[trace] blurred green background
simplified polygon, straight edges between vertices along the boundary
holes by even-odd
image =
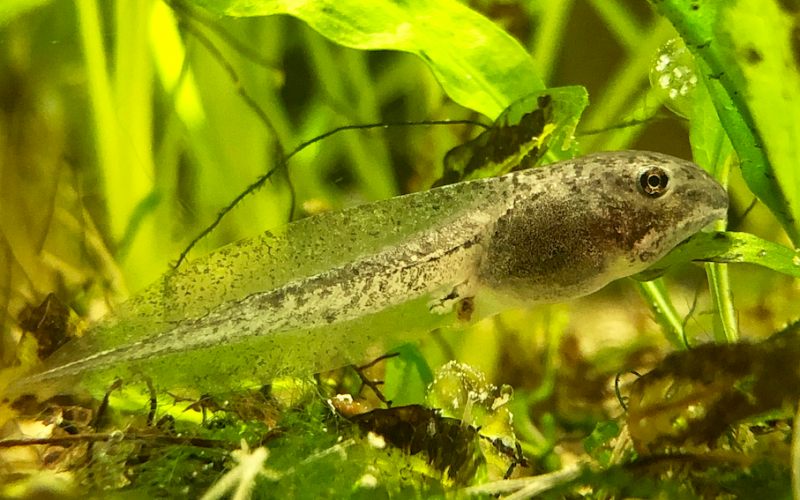
[[[449,100],[421,58],[403,52],[351,50],[332,43],[295,18],[284,16],[230,18],[178,3],[174,8],[160,1],[6,0],[0,10],[0,297],[3,316],[2,361],[13,361],[20,312],[52,292],[90,321],[168,270],[188,243],[214,220],[217,213],[264,173],[277,166],[279,154],[340,125],[468,118],[491,121]],[[578,127],[577,148],[581,153],[628,148],[653,150],[691,159],[687,121],[664,108],[648,76],[659,48],[677,35],[667,20],[657,17],[646,2],[634,0],[545,0],[524,2],[476,1],[468,5],[491,19],[528,49],[546,86],[581,85],[588,89],[591,103]],[[443,339],[421,343],[432,366],[453,357],[485,369],[491,379],[531,392],[533,400],[568,401],[569,395],[553,394],[556,377],[582,376],[580,370],[604,372],[633,367],[667,345],[647,309],[629,282],[621,282],[590,298],[528,312],[510,313],[467,332],[445,333]],[[444,153],[478,132],[467,126],[437,127],[415,126],[340,133],[304,150],[255,194],[247,197],[189,255],[196,257],[228,243],[307,215],[411,192],[429,185],[440,171]],[[759,337],[774,331],[794,317],[798,288],[792,279],[746,266],[732,268],[737,318],[744,336]],[[693,342],[712,340],[706,279],[700,268],[686,268],[669,275],[669,290],[680,313],[687,314],[697,296],[699,303],[687,325]],[[788,245],[781,228],[761,204],[745,215],[754,198],[735,171],[731,181],[730,229],[750,232]],[[248,99],[264,111],[274,131],[259,119]]]

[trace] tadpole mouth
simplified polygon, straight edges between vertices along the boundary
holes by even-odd
[[[688,228],[692,232],[708,229],[714,224],[719,221],[727,221],[729,204],[729,200],[728,193],[722,185],[708,173],[704,172],[709,182],[702,188],[698,187],[696,192],[697,198],[704,198],[703,208],[698,211],[698,219],[687,224]]]
[[[675,229],[674,235],[678,241],[672,241],[673,246],[682,242],[698,232],[719,229],[714,226],[720,221],[726,221],[728,213],[728,195],[725,189],[710,175],[706,174],[709,182],[703,183],[702,187],[698,186],[687,193],[687,198],[693,198],[699,202],[693,212],[689,214]],[[671,249],[661,249],[666,253]]]
[[[693,221],[687,221],[685,228],[687,231],[687,237],[692,234],[699,231],[714,230],[716,224],[720,221],[727,221],[728,208],[726,203],[724,206],[716,207],[710,210],[703,216]]]

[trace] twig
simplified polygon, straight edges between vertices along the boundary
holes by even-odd
[[[97,427],[105,413],[109,405],[109,401],[111,393],[121,387],[123,382],[121,379],[116,379],[114,383],[110,386],[106,392],[100,405],[93,418],[89,421],[88,427],[95,428]]]
[[[619,384],[621,376],[630,373],[639,377],[643,376],[637,372],[633,370],[622,371],[616,374],[614,387],[616,396],[620,405],[626,413],[628,409],[624,399],[627,399],[623,397],[619,388]]]
[[[360,393],[364,386],[368,386],[372,390],[379,400],[385,404],[387,408],[391,408],[392,402],[386,399],[378,387],[384,383],[383,381],[374,381],[370,379],[363,373],[363,368],[353,365],[353,369],[355,370],[362,382],[358,392]]]
[[[614,130],[648,124],[669,119],[675,119],[679,117],[662,114],[660,115],[655,115],[651,117],[643,119],[633,119],[597,129],[578,130],[575,134],[576,137],[582,137],[599,134]]]
[[[569,482],[579,477],[588,467],[588,463],[579,463],[551,473],[526,478],[498,481],[468,488],[462,491],[468,495],[495,495],[512,491],[517,492],[508,496],[504,500],[524,500]]]
[[[0,448],[7,448],[38,445],[66,445],[85,442],[89,443],[111,441],[147,441],[159,444],[184,445],[206,448],[217,448],[230,449],[234,448],[233,443],[223,440],[178,437],[158,435],[138,434],[126,434],[119,431],[107,433],[81,434],[51,438],[34,438],[4,439],[0,440]]]
[[[372,367],[378,363],[382,361],[396,357],[400,355],[399,351],[394,353],[391,353],[381,356],[366,364],[359,367],[362,370],[368,369]]]
[[[234,86],[236,92],[244,102],[256,115],[275,139],[278,158],[285,158],[285,152],[275,128],[265,111],[259,105],[243,86],[235,69],[230,62],[226,60],[221,52],[205,35],[184,19],[179,19],[179,23],[182,28],[192,35],[202,44],[228,75]],[[212,224],[190,243],[188,247],[181,253],[175,266],[178,268],[194,245],[218,225],[222,218],[226,214],[248,194],[258,188],[271,177],[273,173],[286,164],[284,159],[276,166],[243,193],[238,196],[234,202],[223,210]],[[287,180],[290,190],[294,191],[290,180],[287,174]]]
[[[385,405],[389,408],[391,408],[392,402],[385,399],[382,393],[377,386],[383,384],[383,381],[375,381],[368,379],[364,373],[364,370],[368,369],[380,362],[400,355],[399,351],[381,356],[372,361],[371,362],[361,366],[352,365],[361,380],[362,384],[359,388],[358,393],[360,394],[364,387],[364,386],[368,386]]]
[[[150,407],[147,419],[147,426],[152,427],[155,421],[157,410],[157,396],[156,391],[151,379],[149,377],[145,377],[145,381],[149,392],[149,403]]]

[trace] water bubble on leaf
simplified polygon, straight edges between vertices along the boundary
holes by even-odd
[[[697,85],[697,76],[694,58],[680,38],[676,38],[665,43],[659,50],[650,69],[650,82],[656,93],[668,108],[680,116],[688,117],[690,111],[692,94]]]

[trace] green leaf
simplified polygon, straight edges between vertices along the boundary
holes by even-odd
[[[643,272],[633,276],[636,280],[647,281],[655,279],[663,275],[669,268],[695,260],[725,263],[746,263],[758,265],[793,277],[800,278],[800,253],[789,248],[762,239],[748,233],[726,232],[701,233],[696,234],[674,249],[662,259]]]
[[[434,185],[439,186],[461,181],[496,176],[536,166],[549,149],[561,156],[570,146],[575,129],[582,113],[588,104],[588,95],[585,87],[575,86],[550,89],[529,95],[511,104],[496,121],[491,128],[474,139],[451,150],[446,157],[443,177]]]
[[[458,103],[494,119],[514,101],[545,87],[534,66],[533,61],[525,49],[514,39],[489,20],[455,0],[419,1],[402,2],[395,0],[317,0],[312,2],[296,0],[196,0],[196,3],[214,12],[231,16],[262,16],[278,14],[289,14],[302,20],[315,30],[335,43],[348,47],[365,50],[398,50],[416,54],[428,64],[447,94]]]
[[[794,52],[793,41],[797,38],[792,17],[783,11],[775,0],[740,0],[733,5],[728,5],[721,13],[718,30],[727,55],[735,58],[731,62],[743,77],[745,86],[739,90],[744,99],[754,125],[759,132],[760,146],[764,148],[771,168],[763,172],[742,170],[749,185],[753,183],[747,178],[756,175],[774,175],[777,188],[770,194],[782,202],[789,220],[783,225],[794,224],[787,232],[796,246],[800,243],[797,230],[800,226],[800,178],[797,168],[800,163],[800,149],[797,144],[800,133],[800,73],[798,69],[798,54]]]
[[[696,57],[700,76],[707,86],[716,110],[740,159],[743,176],[749,187],[769,208],[778,219],[795,245],[800,244],[798,189],[792,170],[797,163],[796,132],[798,112],[800,108],[800,77],[791,55],[791,24],[773,0],[740,0],[734,3],[729,0],[688,1],[684,0],[651,1],[657,11],[669,19]]]
[[[710,173],[725,186],[727,182],[727,172],[725,168],[728,158],[733,152],[732,144],[716,112],[710,95],[704,82],[700,80],[694,92],[690,117],[690,139],[694,161]]]

